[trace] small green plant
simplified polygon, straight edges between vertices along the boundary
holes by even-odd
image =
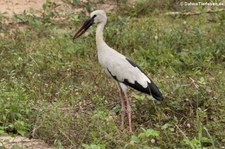
[[[196,120],[196,124],[197,136],[199,137],[193,137],[195,138],[191,139],[185,135],[185,133],[179,128],[178,128],[183,135],[184,137],[183,142],[186,146],[187,145],[193,149],[202,148],[206,148],[204,144],[208,144],[212,145],[213,148],[215,148],[214,140],[213,139],[209,133],[206,127],[204,126],[203,126],[202,122],[206,115],[206,111],[201,109],[202,108],[198,108],[196,112],[197,122]],[[202,135],[204,135],[203,132],[203,128],[205,131],[205,136]]]
[[[29,101],[29,93],[28,95],[26,89],[15,77],[11,76],[13,78],[9,85],[6,80],[1,80],[0,83],[0,115],[1,115],[0,119],[0,123],[3,124],[1,128],[5,131],[11,133],[17,133],[24,136],[25,134],[29,132],[30,126],[33,123],[28,121],[30,120],[28,119],[32,119],[34,112],[33,114],[32,106],[32,102]],[[13,86],[11,89],[11,85]]]
[[[82,147],[84,147],[84,149],[105,149],[105,145],[101,145],[91,144],[90,145],[86,144],[82,144]]]
[[[131,146],[141,148],[150,148],[150,146],[151,146],[156,149],[158,147],[154,146],[157,142],[157,138],[161,137],[160,136],[160,132],[152,129],[146,129],[142,128],[142,132],[137,135],[133,135],[131,136],[131,140],[130,144],[125,145],[127,146]]]

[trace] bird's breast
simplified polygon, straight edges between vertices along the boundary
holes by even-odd
[[[110,47],[109,47],[105,44],[101,44],[103,45],[99,45],[97,46],[98,52],[98,60],[101,66],[105,69],[107,69],[108,65],[111,65],[112,62],[115,57],[115,54],[114,56],[113,52]]]

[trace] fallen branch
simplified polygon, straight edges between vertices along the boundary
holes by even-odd
[[[218,10],[209,10],[201,12],[202,11],[192,12],[168,12],[164,15],[178,15],[187,16],[196,15],[200,15],[204,13],[216,13],[225,11],[225,9],[220,9]]]

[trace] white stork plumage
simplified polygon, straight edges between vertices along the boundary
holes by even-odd
[[[109,47],[105,42],[103,38],[103,31],[107,21],[107,17],[105,11],[103,10],[97,10],[93,12],[92,12],[89,19],[85,21],[83,25],[75,34],[73,38],[74,39],[75,39],[82,35],[91,25],[96,24],[97,24],[96,37],[96,42],[98,53],[98,58],[99,62],[107,74],[113,78],[118,82],[120,90],[121,111],[121,128],[124,129],[124,122],[125,112],[127,111],[128,116],[129,130],[132,131],[131,110],[132,112],[131,106],[131,102],[127,94],[127,86],[129,86],[141,92],[151,95],[156,99],[159,100],[163,100],[163,98],[162,94],[152,80],[133,62],[115,50]],[[127,110],[125,107],[126,104]]]

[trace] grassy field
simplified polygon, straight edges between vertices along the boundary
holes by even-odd
[[[117,84],[106,76],[99,65],[97,59],[97,54],[95,42],[95,27],[91,28],[85,35],[73,42],[72,37],[73,33],[88,17],[83,12],[62,14],[55,11],[56,5],[48,2],[43,6],[44,11],[41,16],[36,16],[34,11],[15,15],[12,19],[0,14],[0,135],[7,133],[14,135],[20,135],[42,139],[59,148],[78,148],[93,149],[116,148],[143,149],[152,148],[156,149],[161,148],[225,148],[225,91],[225,12],[205,13],[209,8],[214,11],[225,7],[206,7],[202,6],[186,7],[171,3],[169,0],[164,3],[157,1],[140,0],[132,6],[126,2],[115,5],[115,9],[108,14],[108,22],[104,34],[106,42],[112,47],[136,62],[157,84],[166,98],[163,102],[151,101],[152,98],[135,91],[131,89],[129,93],[132,99],[134,132],[120,130],[120,108]],[[94,10],[96,5],[90,2],[86,3],[74,1],[72,8],[83,6],[88,10]],[[185,12],[199,12],[203,12],[198,15],[186,15]],[[167,15],[172,11],[178,11],[184,14],[174,15]]]

